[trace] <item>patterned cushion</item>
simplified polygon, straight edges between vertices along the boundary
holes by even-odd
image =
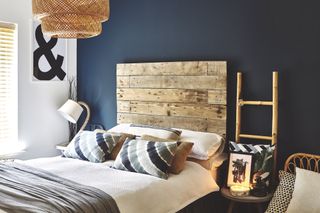
[[[230,141],[230,144],[229,149],[231,152],[244,153],[249,153],[253,154],[260,153],[264,150],[268,149],[270,146],[271,145],[257,144],[259,145],[237,143],[235,142]]]
[[[128,130],[129,133],[135,135],[140,136],[145,134],[148,135],[160,138],[167,139],[178,140],[181,134],[181,131],[169,128],[158,127],[154,126],[145,125],[131,124]]]
[[[165,179],[169,178],[168,177],[168,170],[171,165],[174,156],[177,148],[177,142],[154,142],[150,141],[140,140],[132,139],[134,140],[127,139],[123,145],[114,163],[113,168],[128,171],[146,174]]]
[[[288,207],[291,200],[294,189],[295,179],[295,175],[284,171],[279,171],[279,176],[280,182],[266,211],[266,213],[285,213]]]
[[[184,168],[185,163],[187,159],[188,154],[190,153],[193,146],[193,143],[183,142],[179,142],[178,145],[175,155],[174,155],[172,163],[169,169],[169,172],[175,174],[179,174]],[[141,138],[143,140],[149,141],[164,142],[173,142],[166,139],[159,138],[147,135],[142,135]]]
[[[110,155],[113,149],[121,138],[122,138],[122,134],[118,133],[107,133],[88,131],[82,131],[77,134],[69,144],[63,154],[64,157],[79,159],[88,161],[93,162],[103,162],[110,158]]]

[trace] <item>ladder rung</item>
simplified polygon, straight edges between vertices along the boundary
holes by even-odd
[[[244,134],[240,134],[239,137],[242,138],[256,139],[263,140],[272,140],[272,136],[268,136],[256,135]]]
[[[273,102],[271,101],[246,101],[240,100],[239,103],[241,105],[253,105],[268,106],[272,106],[273,104]]]

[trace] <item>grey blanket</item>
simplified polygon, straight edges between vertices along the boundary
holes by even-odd
[[[2,209],[7,212],[34,212],[39,213],[48,212],[53,213],[57,212],[62,213],[105,213],[118,213],[119,210],[113,198],[109,195],[98,189],[80,184],[60,177],[51,173],[13,162],[0,162],[0,213]],[[81,175],[81,171],[79,171],[79,175]]]

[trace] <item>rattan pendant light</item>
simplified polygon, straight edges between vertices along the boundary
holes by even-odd
[[[35,18],[41,21],[42,29],[43,33],[49,37],[62,38],[88,38],[96,36],[100,34],[102,30],[102,22],[107,21],[110,15],[109,0],[32,0],[33,14]]]

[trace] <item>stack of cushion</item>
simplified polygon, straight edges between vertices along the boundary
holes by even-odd
[[[151,126],[142,125],[126,124],[119,124],[108,131],[111,132],[126,133],[135,135],[140,136],[145,135],[149,135],[167,140],[178,140],[181,142],[189,142],[194,144],[188,156],[187,160],[195,162],[199,164],[205,168],[210,170],[214,166],[219,167],[223,162],[227,158],[222,154],[224,147],[225,142],[224,138],[217,134],[213,133],[201,132],[182,129],[163,128],[155,127],[148,128]],[[167,133],[161,132],[154,133],[154,129],[160,128],[162,131],[167,130],[169,131]],[[173,133],[177,129],[180,133],[180,137],[177,136],[179,132]],[[138,131],[136,126],[139,127]]]
[[[279,176],[280,182],[268,207],[266,213],[272,213],[276,212],[283,213],[287,212],[290,213],[299,213],[303,212],[307,213],[320,212],[320,205],[319,201],[320,193],[320,185],[318,184],[320,181],[320,174],[312,171],[296,168],[296,175],[282,171],[279,172]]]
[[[275,192],[266,212],[267,213],[273,213],[277,212],[281,213],[285,213],[289,205],[291,199],[294,188],[295,179],[295,175],[292,174],[284,171],[279,171],[279,179],[280,181],[278,186]]]
[[[112,168],[128,171],[152,175],[164,179],[168,178],[168,173],[179,174],[184,168],[185,163],[187,159],[194,161],[206,168],[209,169],[213,159],[223,150],[223,138],[217,134],[211,133],[207,133],[176,129],[156,127],[152,126],[128,124],[121,124],[107,131],[98,130],[94,131],[85,131],[78,133],[69,145],[63,154],[66,157],[75,158],[83,160],[87,160],[93,162],[103,162],[107,160],[115,160]]]

